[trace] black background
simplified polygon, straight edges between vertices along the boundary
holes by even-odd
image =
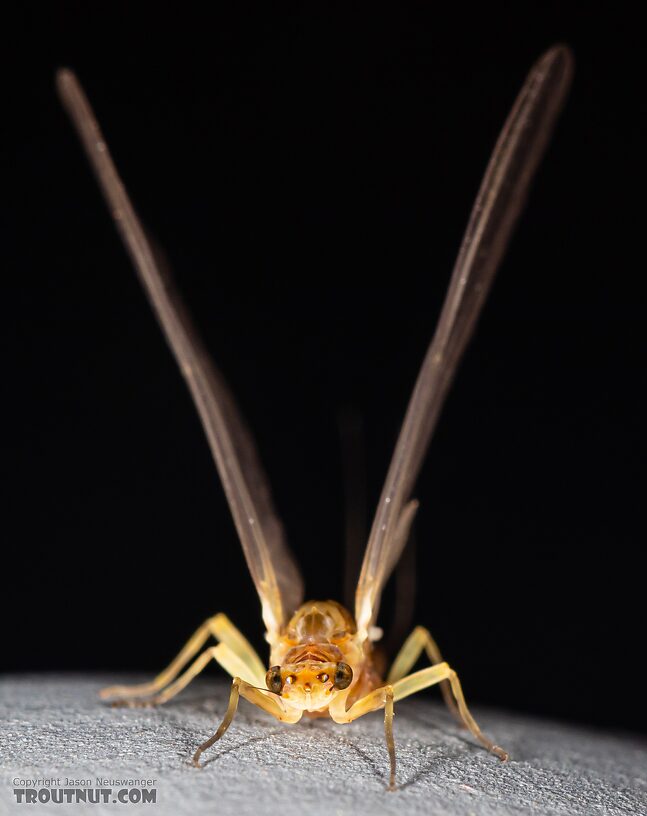
[[[8,670],[160,669],[204,618],[222,609],[262,648],[259,607],[195,411],[131,269],[53,87],[54,68],[66,64],[79,72],[138,210],[171,259],[178,282],[254,433],[311,597],[341,596],[344,516],[338,415],[349,406],[364,418],[370,508],[374,507],[408,397],[436,320],[467,216],[493,142],[531,63],[554,41],[569,42],[578,63],[572,93],[435,435],[419,484],[417,621],[429,627],[462,677],[469,700],[606,726],[644,729],[644,570],[639,564],[643,534],[644,203],[642,175],[645,43],[627,5],[597,18],[588,4],[489,4],[478,15],[462,4],[455,15],[432,4],[217,4],[207,13],[188,4],[72,3],[33,4],[5,28],[2,181],[5,423],[3,594]]]

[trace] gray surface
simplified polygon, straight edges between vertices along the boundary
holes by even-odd
[[[0,813],[63,814],[145,812],[151,814],[197,814],[301,816],[323,812],[332,816],[374,814],[433,814],[475,816],[515,814],[587,814],[647,814],[647,744],[635,737],[610,735],[507,713],[475,710],[482,728],[513,755],[505,765],[478,747],[430,695],[397,704],[396,729],[399,791],[387,793],[388,765],[380,713],[372,714],[350,725],[339,726],[326,719],[284,726],[242,700],[238,715],[226,737],[204,756],[212,761],[201,771],[190,766],[189,758],[197,745],[213,732],[225,708],[229,685],[217,678],[197,681],[174,701],[158,709],[114,709],[98,702],[95,691],[107,683],[131,682],[140,678],[42,676],[4,679],[0,687],[0,759],[3,779],[0,783]],[[98,776],[157,779],[157,804],[49,804],[17,805],[12,793],[14,777],[29,778],[66,777],[94,779]]]

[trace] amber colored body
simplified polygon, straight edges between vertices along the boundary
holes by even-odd
[[[280,666],[285,679],[294,678],[291,683],[285,682],[281,696],[288,706],[301,710],[308,716],[322,716],[328,713],[328,707],[334,691],[333,684],[334,668],[340,662],[348,664],[353,672],[353,679],[346,698],[348,706],[382,684],[382,679],[374,667],[372,642],[367,638],[359,639],[353,616],[339,603],[329,600],[307,602],[298,609],[290,620],[284,633],[271,649],[270,666]],[[328,679],[322,682],[321,677],[328,675]]]

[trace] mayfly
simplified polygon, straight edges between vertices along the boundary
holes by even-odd
[[[382,591],[405,546],[418,505],[411,494],[444,401],[526,197],[530,182],[547,144],[570,83],[573,62],[569,49],[561,45],[551,48],[533,66],[509,114],[489,162],[470,217],[438,323],[409,402],[368,539],[357,587],[353,613],[333,600],[304,602],[302,577],[288,549],[254,445],[224,381],[210,359],[160,259],[160,255],[145,232],[120,179],[91,108],[75,75],[65,68],[57,73],[57,89],[81,140],[119,232],[186,381],[202,421],[260,603],[270,654],[268,670],[248,641],[221,612],[205,621],[169,666],[150,682],[132,686],[114,686],[101,691],[102,698],[129,705],[164,703],[174,697],[214,659],[233,677],[227,711],[215,734],[198,747],[192,760],[199,767],[201,754],[224,735],[236,714],[240,696],[287,724],[297,722],[304,716],[329,715],[336,723],[349,723],[375,710],[384,709],[384,728],[390,763],[390,789],[395,787],[396,763],[393,729],[394,703],[438,683],[450,709],[484,747],[504,761],[509,755],[485,736],[468,710],[457,674],[443,659],[428,630],[418,626],[404,643],[385,679],[376,670],[374,644],[379,635],[376,622]],[[432,665],[410,673],[424,652]],[[212,635],[218,645],[206,645]]]

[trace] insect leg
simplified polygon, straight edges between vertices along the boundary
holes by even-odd
[[[453,694],[457,704],[459,713],[464,723],[476,739],[480,741],[486,749],[490,751],[504,761],[508,759],[508,754],[501,748],[490,741],[482,732],[472,716],[465,701],[458,675],[447,663],[441,663],[417,672],[399,680],[393,684],[394,697],[396,701],[448,679]],[[360,700],[352,706],[351,710],[362,701]]]
[[[375,710],[385,708],[384,722],[386,742],[390,761],[390,773],[389,790],[395,790],[396,757],[393,730],[395,687],[391,685],[386,685],[373,690],[364,697],[358,700],[347,710],[345,709],[347,695],[336,698],[329,707],[329,712],[333,720],[338,723],[349,723],[362,716]]]
[[[393,683],[405,677],[416,663],[424,649],[432,665],[440,664],[444,662],[439,649],[428,629],[418,625],[407,639],[396,657],[387,676],[387,683]],[[457,719],[463,724],[463,720],[453,698],[449,680],[441,680],[440,687],[445,703]]]
[[[129,686],[113,686],[102,689],[99,693],[102,699],[115,697],[124,700],[150,696],[159,692],[175,679],[184,667],[199,651],[211,635],[219,641],[226,644],[243,662],[248,670],[241,672],[244,677],[252,677],[255,684],[262,685],[264,681],[265,669],[254,649],[247,640],[222,612],[206,620],[193,635],[170,665],[165,669],[151,682]]]
[[[236,652],[223,642],[216,646],[207,648],[201,653],[183,674],[162,691],[154,695],[146,697],[128,698],[116,700],[112,705],[132,707],[144,707],[162,704],[173,698],[189,684],[213,659],[233,677],[244,677],[253,681],[251,685],[255,685],[255,680],[250,674],[246,665]]]
[[[390,763],[390,773],[389,790],[395,790],[396,759],[393,729],[394,707],[394,691],[391,686],[387,686],[386,690],[384,728],[385,728],[385,736]]]
[[[200,745],[193,756],[193,764],[197,767],[201,767],[199,761],[201,754],[222,737],[229,727],[237,710],[239,699],[241,695],[250,702],[271,714],[279,720],[284,722],[295,723],[301,719],[302,715],[301,711],[286,709],[278,696],[253,686],[238,677],[233,678],[228,707],[222,722],[212,737]]]
[[[472,734],[490,751],[504,761],[508,759],[508,754],[484,735],[470,713],[465,701],[459,679],[455,671],[444,662],[414,673],[395,682],[378,688],[358,700],[347,711],[345,707],[345,697],[339,697],[332,702],[329,708],[332,719],[339,723],[348,723],[377,709],[385,707],[385,730],[391,765],[390,788],[394,787],[395,771],[395,753],[392,722],[393,718],[393,703],[415,693],[445,680],[449,681],[451,689],[456,701],[461,718]]]

